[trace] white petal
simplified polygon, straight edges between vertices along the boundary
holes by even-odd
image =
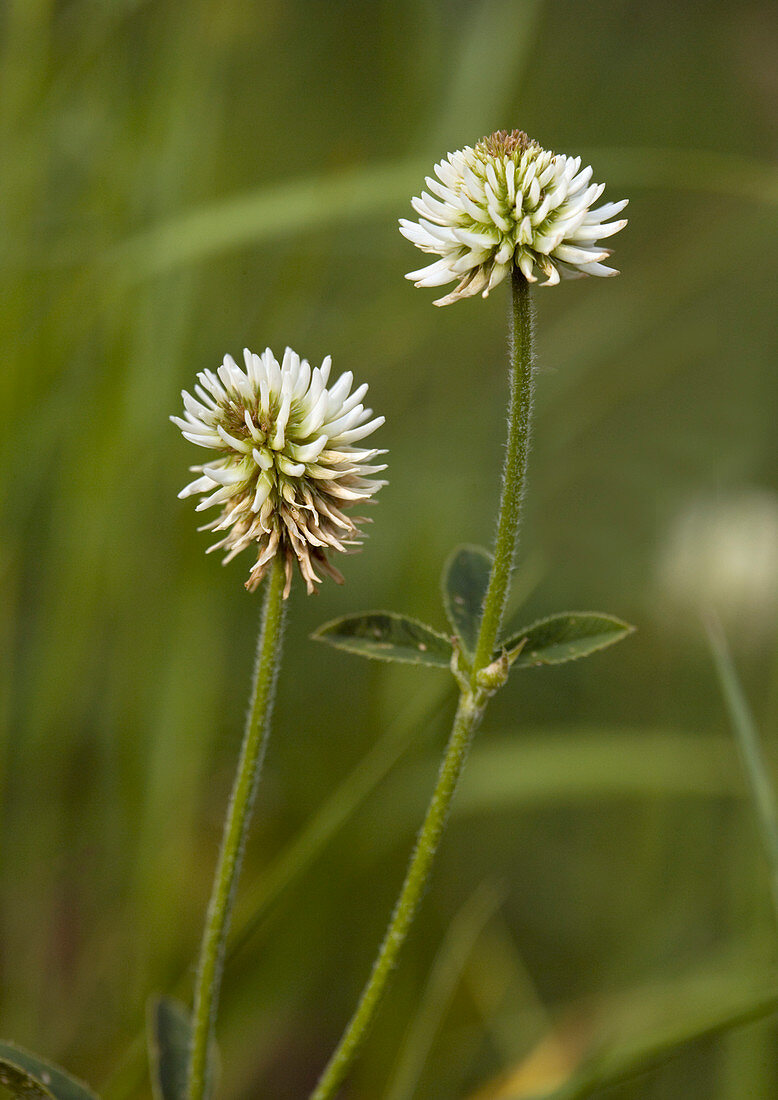
[[[400,231],[403,236],[416,246],[425,251],[438,252],[438,242],[434,236],[422,224],[402,219],[400,221]]]
[[[510,272],[513,263],[494,264],[491,271],[488,282],[487,287],[483,290],[482,295],[485,299],[493,288],[501,283]]]
[[[458,241],[467,247],[478,250],[491,249],[496,243],[494,236],[487,233],[479,233],[459,228],[452,230],[452,231]]]
[[[273,483],[271,479],[268,475],[264,474],[258,478],[256,491],[252,502],[251,509],[254,513],[259,512],[261,508],[268,498],[272,489]]]
[[[296,463],[292,461],[283,454],[279,454],[276,460],[276,464],[282,473],[290,477],[300,477],[305,473],[306,467],[304,463]]]
[[[439,286],[451,281],[457,276],[451,271],[450,262],[446,259],[442,259],[425,268],[412,272],[407,273],[405,277],[410,280],[414,280],[416,286]]]
[[[587,223],[598,222],[600,223],[606,221],[616,214],[621,212],[628,204],[629,200],[625,199],[617,202],[606,203],[598,209],[589,212],[586,219]]]
[[[606,258],[609,254],[607,250],[603,251],[599,251],[577,248],[567,244],[560,244],[553,252],[554,257],[567,263],[575,265],[597,262]]]
[[[306,445],[289,444],[289,449],[292,454],[293,458],[299,462],[306,463],[317,459],[328,442],[328,438],[327,434],[322,434],[313,442]]]
[[[459,196],[459,200],[465,212],[478,224],[487,224],[487,212],[484,206],[473,201],[464,190]]]
[[[252,453],[253,458],[262,471],[270,470],[274,465],[274,460],[269,451],[264,448],[255,448]]]
[[[595,262],[578,265],[579,270],[588,275],[607,277],[615,275],[619,273],[617,269],[609,267],[600,263]]]
[[[367,423],[342,433],[337,436],[337,440],[338,444],[347,444],[363,438],[370,434],[384,423],[385,419],[382,415]]]
[[[181,490],[177,495],[179,499],[183,499],[193,495],[209,491],[214,487],[214,483],[207,475],[199,478],[193,481]]]
[[[530,254],[526,252],[522,252],[518,260],[518,266],[525,278],[530,282],[536,282],[537,280],[534,274],[534,262]]]
[[[216,429],[222,440],[239,452],[247,454],[251,453],[252,447],[252,443],[246,440],[241,440],[226,431],[221,424],[217,424]]]
[[[576,242],[585,243],[593,242],[601,238],[611,236],[618,232],[628,224],[627,218],[619,221],[608,223],[604,225],[590,224],[582,224],[574,233],[573,238]]]
[[[349,392],[353,383],[353,373],[346,370],[329,390],[328,405],[328,416],[332,415],[335,411],[339,409]]]

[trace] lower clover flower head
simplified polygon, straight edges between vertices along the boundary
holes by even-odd
[[[287,347],[280,365],[268,348],[261,356],[244,350],[245,371],[228,355],[215,373],[207,369],[199,374],[194,397],[183,390],[184,417],[170,417],[188,440],[218,453],[212,462],[190,468],[200,475],[179,493],[179,498],[204,493],[196,510],[222,506],[219,517],[201,529],[227,533],[208,550],[225,549],[225,563],[253,543],[258,543],[258,555],[245,586],[252,591],[258,586],[276,554],[284,555],[286,578],[284,596],[288,596],[295,561],[310,593],[320,581],[319,570],[342,584],[342,575],[327,559],[331,551],[345,551],[359,545],[357,524],[367,520],[346,515],[346,510],[369,499],[385,482],[373,477],[386,466],[370,464],[382,451],[354,446],[384,422],[361,403],[368,389],[365,383],[351,393],[354,375],[346,371],[329,389],[330,356],[316,369]]]
[[[406,276],[418,287],[437,287],[458,279],[457,288],[434,304],[445,305],[480,292],[484,298],[516,267],[529,282],[536,282],[538,271],[546,277],[545,286],[557,284],[561,276],[607,276],[619,273],[601,262],[611,254],[597,242],[616,233],[627,224],[626,220],[609,221],[627,205],[628,199],[592,208],[604,190],[604,184],[591,184],[592,167],[581,168],[581,158],[550,153],[521,131],[499,131],[471,146],[453,153],[434,167],[436,176],[425,179],[430,191],[411,201],[420,218],[417,222],[400,219],[401,233],[424,252],[438,254],[439,260]]]

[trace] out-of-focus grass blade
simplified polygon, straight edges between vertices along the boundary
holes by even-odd
[[[703,737],[679,731],[575,728],[522,731],[521,738],[514,733],[492,734],[475,745],[451,811],[455,818],[470,814],[513,812],[537,807],[597,803],[609,800],[660,798],[730,798],[743,796],[742,782],[734,767],[734,750],[726,738]],[[414,830],[429,793],[432,764],[430,760],[399,769],[376,798],[373,811],[377,835],[387,832],[387,844],[396,842],[397,837]]]
[[[584,153],[585,159],[597,165],[600,173],[606,172],[611,186],[623,185],[713,193],[745,199],[767,205],[778,205],[778,167],[750,158],[730,154],[720,157],[715,151],[699,149],[629,147],[587,148]]]
[[[761,747],[759,735],[730,654],[722,628],[715,618],[710,616],[706,624],[708,637],[719,682],[740,754],[770,871],[770,883],[775,912],[778,917],[778,805],[772,781]]]
[[[364,218],[383,210],[388,214],[404,212],[403,201],[418,189],[430,167],[429,159],[361,166],[334,173],[287,181],[235,196],[179,214],[120,245],[105,259],[115,269],[117,281],[132,283],[228,249],[288,237],[293,234]]]
[[[249,887],[233,922],[234,930],[228,943],[227,958],[228,963],[251,937],[280,893],[308,868],[336,833],[353,815],[388,773],[418,732],[420,723],[429,722],[449,692],[449,682],[433,679],[425,681],[427,687],[417,689],[407,708],[389,725],[386,733],[340,784],[303,830],[284,849],[262,877]]]
[[[447,92],[445,111],[435,129],[435,134],[459,147],[463,144],[471,144],[497,127],[496,120],[501,119],[523,73],[527,56],[537,38],[543,5],[541,0],[525,0],[521,5],[512,0],[485,0],[480,4],[472,4],[461,10],[462,31],[459,37],[459,47],[449,67],[452,78]],[[432,155],[438,160],[447,150],[441,149]],[[503,124],[510,128],[510,119]]]
[[[528,961],[524,958],[516,939],[523,935],[523,929],[514,929],[502,910],[495,912],[475,944],[466,968],[464,983],[480,1018],[480,1033],[488,1040],[503,1064],[512,1065],[542,1036],[550,1033],[553,1023],[552,1015],[545,1005]]]
[[[226,963],[230,964],[255,933],[281,893],[307,870],[337,832],[356,812],[392,768],[424,723],[429,723],[450,690],[450,681],[432,678],[423,682],[403,710],[388,727],[387,732],[336,788],[334,792],[300,833],[288,843],[264,874],[253,884],[246,883],[246,896],[240,900],[227,948]],[[113,1100],[120,1100],[135,1094],[142,1080],[145,1043],[140,1034],[131,1043],[115,1072],[104,1085],[103,1092]],[[188,973],[177,985],[182,988],[189,977]]]
[[[386,164],[361,166],[334,174],[284,182],[187,212],[141,234],[120,246],[107,259],[115,265],[118,279],[129,283],[231,247],[287,236],[292,233],[363,218],[385,209],[388,215],[405,213],[411,195],[419,192],[435,153],[421,159]],[[449,67],[453,77],[445,97],[444,117],[433,128],[447,140],[459,140],[459,144],[476,141],[505,108],[523,68],[523,59],[532,43],[542,7],[540,0],[528,0],[520,6],[512,0],[488,0],[470,7],[464,17],[469,21],[459,34],[459,61]]]
[[[482,812],[490,807],[505,809],[543,803],[556,804],[626,797],[724,797],[742,794],[742,785],[732,774],[732,751],[723,738],[702,737],[697,734],[648,730],[597,731],[574,729],[564,734],[551,730],[518,738],[512,734],[492,738],[476,745],[458,797],[461,812]]]
[[[475,1093],[471,1100],[582,1100],[597,1090],[631,1080],[673,1056],[686,1044],[725,1033],[778,1011],[778,984],[766,984],[763,978],[734,975],[704,975],[658,988],[643,988],[628,996],[612,998],[571,1014],[552,1035],[545,1037],[521,1064]]]
[[[385,1095],[385,1100],[410,1100],[414,1096],[437,1031],[444,1016],[475,944],[484,927],[500,904],[500,896],[491,885],[483,883],[470,897],[454,917],[437,954],[418,1008],[407,1029],[402,1049]]]

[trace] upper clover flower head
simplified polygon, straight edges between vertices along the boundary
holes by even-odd
[[[211,462],[190,468],[200,475],[179,493],[179,498],[203,493],[197,511],[218,505],[223,509],[217,519],[200,529],[227,533],[208,550],[226,549],[225,563],[255,541],[259,552],[245,587],[256,589],[277,553],[284,555],[286,578],[284,597],[289,593],[295,561],[311,594],[323,571],[341,584],[343,577],[328,560],[327,554],[359,545],[357,526],[365,517],[349,517],[344,511],[369,499],[385,482],[373,477],[386,466],[370,464],[382,451],[354,446],[384,422],[361,403],[368,389],[365,383],[352,392],[353,374],[346,371],[327,389],[331,366],[330,356],[316,369],[287,347],[280,365],[269,348],[261,356],[244,350],[245,371],[227,354],[218,370],[199,372],[194,397],[183,390],[184,417],[170,417],[188,440],[218,453]]]
[[[521,131],[499,131],[470,147],[454,152],[434,167],[437,178],[425,178],[430,191],[411,201],[420,221],[400,220],[401,233],[423,251],[440,255],[439,260],[406,276],[420,286],[437,287],[458,279],[457,288],[434,304],[441,306],[480,292],[484,297],[510,273],[514,265],[529,282],[536,282],[538,271],[546,277],[545,286],[557,284],[561,273],[568,277],[586,275],[609,276],[619,273],[601,262],[611,254],[597,242],[616,233],[627,224],[626,220],[608,221],[627,205],[628,199],[592,208],[604,190],[604,184],[591,184],[592,167],[581,168],[581,158],[551,153]]]

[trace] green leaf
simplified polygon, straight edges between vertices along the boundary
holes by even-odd
[[[97,1095],[86,1085],[50,1063],[12,1044],[0,1042],[0,1083],[16,1097],[25,1100],[98,1100]]]
[[[313,633],[312,638],[324,642],[337,648],[369,658],[450,668],[452,654],[452,644],[446,636],[411,618],[392,612],[368,612],[338,618],[321,626]]]
[[[536,622],[516,633],[502,644],[494,658],[498,657],[503,648],[507,650],[511,664],[517,667],[530,667],[559,664],[578,659],[618,642],[634,631],[634,627],[613,616],[588,612],[576,612],[559,614]]]
[[[476,648],[484,598],[486,594],[493,558],[486,550],[477,546],[463,545],[456,548],[449,558],[444,569],[442,585],[445,610],[453,629],[458,637],[466,654],[472,656]]]
[[[184,1100],[186,1093],[188,1062],[191,1037],[191,1019],[187,1008],[180,1002],[172,998],[156,997],[149,1001],[147,1018],[149,1058],[153,1093],[155,1100]]]
[[[52,1100],[53,1094],[44,1086],[27,1072],[12,1062],[2,1058],[0,1062],[0,1084],[10,1091],[14,1097],[25,1098],[32,1100]]]

